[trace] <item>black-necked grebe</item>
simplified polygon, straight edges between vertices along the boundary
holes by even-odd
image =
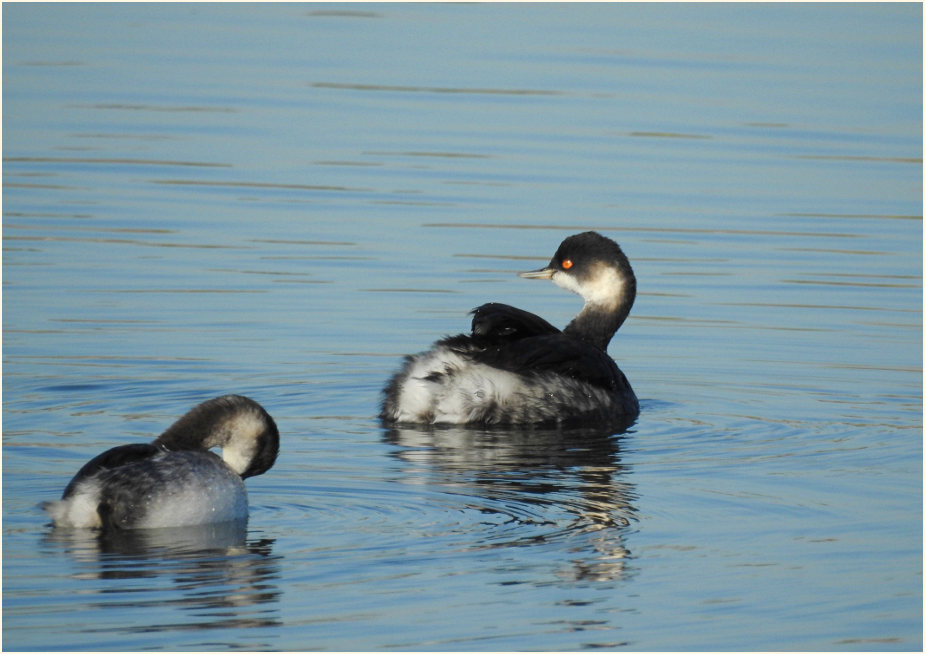
[[[248,516],[248,501],[243,479],[264,473],[274,465],[279,449],[279,434],[274,419],[256,402],[240,395],[226,395],[206,401],[186,413],[153,442],[117,446],[95,457],[82,467],[66,487],[61,499],[43,505],[56,526],[110,529],[174,527],[242,520]],[[214,447],[222,448],[222,458],[208,450]]]
[[[380,417],[386,424],[577,424],[598,423],[635,417],[639,412],[638,400],[625,376],[605,351],[611,339],[631,311],[636,292],[636,279],[628,260],[617,243],[593,231],[566,237],[546,268],[519,274],[522,278],[551,279],[556,285],[579,294],[586,301],[580,313],[562,331],[536,315],[504,304],[488,303],[473,310],[472,332],[441,339],[429,351],[407,357],[401,370],[386,385]]]

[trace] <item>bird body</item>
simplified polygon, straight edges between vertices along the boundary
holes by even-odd
[[[471,333],[442,338],[428,351],[407,357],[402,367],[386,385],[380,418],[388,424],[496,424],[597,423],[638,415],[638,400],[625,376],[606,352],[608,342],[627,316],[635,296],[635,278],[629,263],[617,244],[593,231],[566,238],[547,267],[520,276],[553,280],[558,285],[581,294],[586,306],[563,331],[535,314],[504,304],[488,303],[474,309]]]
[[[272,466],[278,453],[279,435],[274,421],[259,404],[243,396],[227,395],[204,402],[185,414],[152,443],[126,444],[109,449],[86,463],[68,484],[60,500],[45,503],[44,508],[58,527],[97,528],[104,530],[187,526],[246,519],[248,513],[247,491],[242,480],[246,477],[261,474]],[[222,447],[222,458],[210,451],[212,447]]]

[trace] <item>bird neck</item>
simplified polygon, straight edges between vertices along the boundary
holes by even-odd
[[[563,331],[570,336],[590,344],[605,352],[611,339],[629,315],[635,298],[635,278],[629,278],[624,286],[620,295],[608,302],[599,301],[588,299],[580,313],[567,325]]]
[[[206,402],[194,408],[171,425],[155,442],[171,450],[206,450],[216,447],[222,448],[222,458],[237,474],[244,475],[257,453],[259,436],[267,427],[261,413],[249,406],[241,407],[237,398],[227,396]]]

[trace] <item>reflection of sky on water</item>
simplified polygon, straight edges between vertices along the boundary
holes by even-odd
[[[573,649],[623,646],[638,649],[921,648],[921,7],[915,4],[603,5],[6,4],[4,8],[3,376],[4,640],[7,647],[110,649]],[[375,422],[379,390],[402,356],[469,325],[466,311],[486,301],[508,302],[563,326],[580,301],[549,284],[527,284],[513,274],[545,263],[565,235],[591,228],[619,240],[640,279],[637,305],[609,348],[642,400],[641,418],[620,437],[540,436],[457,431],[384,433]],[[86,459],[119,443],[149,440],[182,409],[225,391],[253,395],[278,419],[284,444],[271,473],[247,481],[252,511],[247,533],[222,543],[110,543],[51,534],[36,504],[54,497]]]

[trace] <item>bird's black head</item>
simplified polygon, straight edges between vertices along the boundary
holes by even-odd
[[[612,337],[628,315],[636,297],[636,279],[629,261],[617,243],[593,231],[568,236],[561,244],[548,265],[538,270],[520,273],[520,277],[549,279],[562,288],[575,292],[585,300],[585,305],[580,313],[563,331],[604,350]]]
[[[593,231],[589,231],[567,237],[560,245],[547,267],[557,272],[561,272],[573,277],[581,282],[590,280],[597,275],[596,269],[602,265],[616,270],[621,278],[632,277],[633,273],[628,260],[620,247],[616,242]]]
[[[520,277],[550,279],[559,286],[579,294],[589,303],[609,307],[631,305],[635,296],[636,280],[629,261],[617,243],[593,231],[568,236],[560,245],[547,267],[534,271],[520,273]]]

